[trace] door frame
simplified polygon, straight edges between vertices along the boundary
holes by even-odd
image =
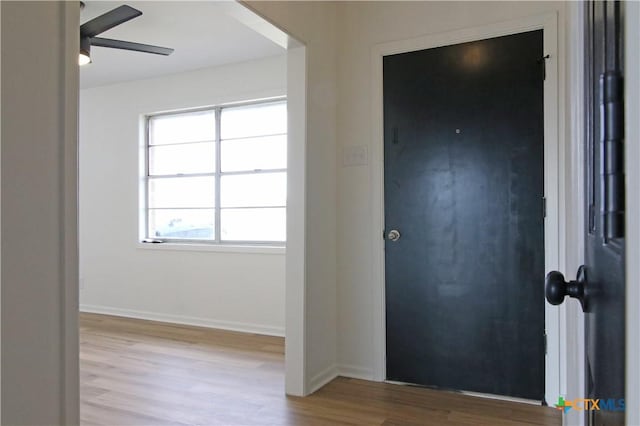
[[[631,260],[640,258],[640,191],[637,186],[640,181],[640,171],[637,166],[640,161],[640,123],[636,118],[640,112],[640,59],[638,55],[640,48],[640,3],[634,2],[626,2],[626,15],[624,24],[626,33],[625,38],[626,47],[625,56],[625,109],[626,137],[625,152],[626,196],[627,209],[626,216],[626,266],[627,270],[626,281],[626,335],[626,374],[627,380],[625,398],[626,406],[635,408],[626,411],[626,424],[640,424],[640,366],[637,361],[637,355],[640,351],[640,333],[638,329],[640,325],[640,263]]]
[[[565,140],[561,126],[564,109],[564,79],[560,79],[559,69],[564,70],[564,58],[558,44],[558,13],[549,13],[533,16],[480,26],[375,45],[372,49],[371,58],[372,82],[372,160],[370,164],[370,177],[372,185],[372,235],[379,237],[385,228],[384,217],[384,183],[383,60],[384,56],[457,44],[543,29],[543,53],[550,56],[546,62],[546,77],[543,90],[544,96],[544,190],[547,212],[545,220],[545,271],[555,270],[566,271],[564,253],[567,248],[566,227],[561,213],[566,205],[565,174],[561,167],[565,162]],[[384,239],[375,239],[372,249],[373,315],[374,339],[374,380],[386,381],[386,332]],[[545,400],[550,403],[556,400],[563,385],[561,378],[561,354],[564,349],[561,340],[561,310],[542,301],[545,305],[545,325],[547,337],[547,353],[545,359]]]

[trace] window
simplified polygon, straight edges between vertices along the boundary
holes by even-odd
[[[171,241],[188,241],[214,243],[282,244],[286,238],[286,192],[287,126],[286,101],[280,100],[238,106],[218,107],[204,110],[154,115],[147,118],[146,171],[145,181],[146,197],[146,241],[160,242]]]

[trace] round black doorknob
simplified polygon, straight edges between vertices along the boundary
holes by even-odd
[[[557,271],[552,271],[547,274],[545,281],[545,296],[547,301],[553,305],[558,305],[562,303],[567,295],[580,301],[584,312],[586,308],[586,300],[584,290],[586,282],[586,271],[583,265],[578,269],[577,280],[568,282],[566,282],[563,274]]]
[[[545,282],[545,293],[546,299],[549,303],[553,305],[557,305],[561,304],[564,300],[565,296],[568,294],[567,289],[569,283],[566,282],[563,274],[557,271],[552,271],[547,274]]]

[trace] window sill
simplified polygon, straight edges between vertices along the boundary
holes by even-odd
[[[284,255],[286,252],[286,247],[282,246],[236,245],[210,244],[184,243],[173,242],[157,243],[147,243],[137,242],[137,249],[173,251],[186,251],[207,252],[230,253],[253,254],[269,254]]]

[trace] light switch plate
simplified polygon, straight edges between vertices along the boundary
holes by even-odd
[[[368,151],[367,146],[363,145],[359,145],[357,146],[349,146],[344,148],[343,153],[343,166],[347,167],[349,166],[368,165]]]

